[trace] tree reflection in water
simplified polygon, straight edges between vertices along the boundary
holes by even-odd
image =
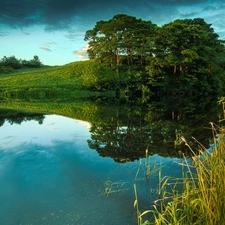
[[[1,109],[0,112],[0,128],[5,122],[9,122],[11,124],[20,124],[25,121],[29,121],[32,120],[36,121],[40,124],[42,124],[44,120],[45,117],[44,116],[42,113],[32,113],[22,112],[15,110],[9,110]]]
[[[211,137],[211,132],[209,122],[218,122],[218,112],[222,111],[222,107],[218,105],[215,98],[204,97],[204,98],[177,96],[179,97],[161,97],[153,98],[143,103],[143,99],[114,99],[110,98],[76,101],[67,102],[61,101],[45,105],[44,111],[72,118],[89,122],[91,137],[88,141],[89,147],[97,151],[101,157],[112,157],[116,162],[123,163],[145,157],[145,152],[147,148],[149,155],[157,154],[166,157],[183,157],[183,153],[187,156],[191,156],[190,150],[186,147],[182,141],[182,136],[186,139],[189,145],[197,152],[198,144],[192,137],[193,137],[207,148]],[[43,111],[38,102],[39,110],[31,113],[23,113],[27,110],[21,108],[20,111],[4,110],[0,110],[0,127],[6,121],[19,124],[23,121],[35,120],[42,124],[45,117],[39,112]],[[24,101],[24,105],[29,109],[30,103]],[[31,107],[36,108],[36,104],[32,103]]]
[[[90,130],[91,134],[91,138],[88,142],[90,148],[96,150],[102,157],[111,157],[117,162],[121,163],[134,160],[145,157],[145,152],[147,148],[150,155],[157,154],[166,157],[183,157],[183,153],[187,156],[191,156],[191,152],[187,146],[182,141],[182,136],[186,139],[193,150],[197,151],[198,143],[191,137],[193,137],[208,148],[211,135],[211,131],[209,125],[209,121],[218,122],[218,113],[219,107],[216,102],[209,98],[199,99],[197,101],[194,99],[172,98],[165,98],[163,99],[158,99],[147,104],[125,105],[122,108],[120,104],[117,109],[115,104],[105,112],[105,117],[99,122],[93,123]]]

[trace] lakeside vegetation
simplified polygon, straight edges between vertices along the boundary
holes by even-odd
[[[224,208],[225,206],[225,184],[224,180],[225,172],[225,143],[224,128],[219,128],[212,123],[211,122],[214,142],[209,150],[200,144],[199,149],[199,154],[195,155],[183,136],[183,140],[193,153],[192,162],[186,160],[182,166],[183,168],[183,178],[165,177],[160,180],[160,195],[158,200],[156,200],[153,206],[154,209],[147,210],[143,212],[138,211],[138,224],[144,224],[167,225],[171,224],[176,225],[185,225],[189,224],[198,225],[215,225],[223,224],[225,220]],[[152,213],[154,217],[154,223],[143,219],[148,213]],[[183,190],[180,193],[179,189]]]

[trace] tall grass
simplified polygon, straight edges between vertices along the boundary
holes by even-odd
[[[211,148],[207,149],[199,143],[199,155],[196,155],[182,136],[184,142],[193,153],[191,163],[184,157],[183,172],[183,177],[175,179],[173,178],[162,178],[160,184],[160,190],[161,194],[159,199],[154,202],[153,210],[148,210],[138,215],[138,224],[174,225],[214,225],[225,224],[225,139],[224,129],[217,128],[212,122],[213,142]],[[153,213],[154,217],[154,221],[142,221],[142,216],[147,213]],[[173,188],[168,191],[169,187],[173,183]],[[135,199],[135,205],[137,205],[137,199]]]

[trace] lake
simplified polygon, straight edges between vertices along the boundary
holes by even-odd
[[[158,101],[146,104],[109,101],[84,101],[78,103],[64,102],[53,102],[48,104],[29,101],[11,102],[5,101],[1,102],[0,119],[0,220],[2,225],[43,224],[49,225],[76,224],[137,224],[137,215],[134,206],[135,197],[134,192],[135,183],[138,196],[138,205],[141,212],[152,208],[153,202],[158,199],[159,189],[159,170],[163,176],[181,177],[181,164],[185,158],[189,156],[188,150],[182,145],[174,147],[174,142],[177,138],[177,130],[186,138],[194,134],[197,139],[206,143],[210,138],[210,132],[207,128],[209,122],[218,118],[218,107],[209,107],[212,102],[202,105],[193,102],[178,104],[178,101],[174,101],[175,106],[170,102],[162,102]],[[151,215],[147,215],[144,219],[151,219]]]

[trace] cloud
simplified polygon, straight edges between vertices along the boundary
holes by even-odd
[[[40,49],[50,52],[52,51],[51,47],[53,46],[51,45],[56,45],[57,43],[53,41],[49,41],[44,43],[43,43],[41,47],[39,47]]]
[[[94,17],[92,15],[101,13],[101,9],[107,5],[107,2],[100,0],[95,1],[89,0],[16,0],[1,0],[0,15],[0,24],[5,24],[9,26],[14,28],[30,26],[37,25],[44,25],[47,31],[57,30],[68,29],[75,25],[75,26],[79,26],[81,21],[82,24],[90,20],[88,18]],[[115,0],[115,2],[119,2],[119,0]]]
[[[21,28],[22,33],[26,35],[30,35],[30,32],[26,32]]]
[[[53,51],[49,48],[45,47],[39,47],[41,49],[49,52]]]
[[[88,46],[88,44],[86,45],[80,49],[79,50],[75,50],[74,53],[80,60],[87,60],[88,58],[87,52]]]
[[[44,45],[49,46],[57,44],[56,42],[52,41],[47,41],[49,42],[45,42]]]
[[[225,38],[224,26],[225,22],[225,13],[224,15],[225,9],[225,3],[224,3],[221,1],[215,1],[212,3],[197,5],[194,7],[179,7],[180,9],[179,13],[181,18],[195,18],[197,17],[204,18],[207,23],[212,24],[212,28],[213,27],[215,32],[219,34],[220,38]]]
[[[72,41],[83,39],[85,35],[85,33],[83,32],[70,31],[70,32],[64,35],[64,37]]]

